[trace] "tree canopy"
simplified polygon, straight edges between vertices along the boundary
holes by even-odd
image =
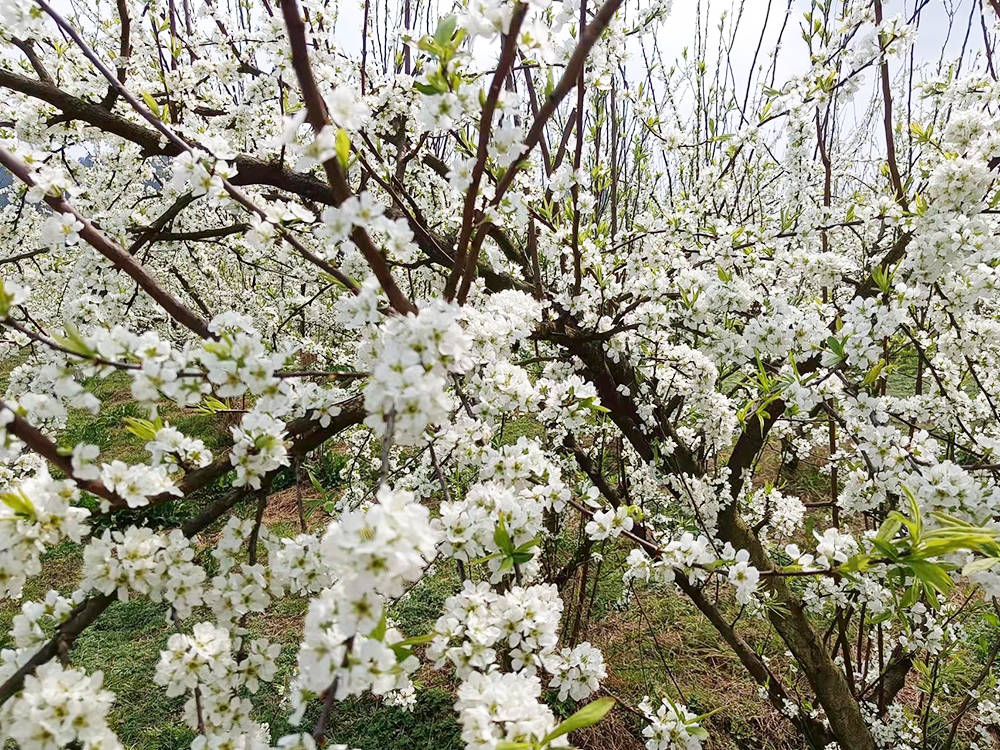
[[[259,0],[1,0],[0,5],[0,165],[0,326],[6,388],[0,401],[0,595],[16,605],[0,654],[0,735],[22,748],[119,748],[123,706],[101,671],[80,666],[75,645],[121,602],[154,602],[171,632],[146,678],[150,689],[181,699],[190,748],[255,750],[335,747],[337,705],[371,695],[379,708],[412,707],[430,678],[448,685],[462,746],[474,750],[541,750],[588,743],[602,723],[622,714],[648,750],[696,750],[711,743],[712,706],[695,705],[673,674],[633,696],[616,693],[616,662],[587,636],[597,599],[614,585],[613,606],[645,619],[644,597],[682,595],[805,748],[997,748],[1000,690],[992,665],[1000,647],[1000,221],[1000,92],[993,52],[1000,28],[1000,3],[861,0],[735,3],[724,12],[656,0]],[[413,631],[394,614],[432,579],[445,589],[424,628]],[[992,633],[972,672],[952,680],[949,661],[976,630]],[[76,554],[79,574],[30,594],[57,551]],[[298,602],[290,653],[269,627]],[[292,512],[283,527],[268,520],[290,492]],[[761,636],[781,645],[774,660]]]

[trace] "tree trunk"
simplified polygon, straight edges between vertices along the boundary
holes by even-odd
[[[860,706],[852,694],[844,674],[835,664],[809,621],[799,600],[780,576],[768,576],[766,585],[775,596],[780,608],[768,610],[769,619],[803,670],[826,714],[834,735],[844,750],[875,750],[874,740],[862,716]],[[753,565],[763,572],[774,569],[774,565],[756,537],[736,512],[736,504],[734,500],[719,516],[719,536],[737,549],[747,549]]]

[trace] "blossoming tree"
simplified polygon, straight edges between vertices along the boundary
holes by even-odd
[[[810,748],[926,747],[930,712],[945,716],[947,746],[970,713],[982,748],[1000,717],[991,669],[1000,638],[966,696],[934,694],[934,673],[971,625],[988,622],[1000,591],[1000,300],[997,167],[1000,162],[995,8],[974,2],[962,48],[929,61],[913,53],[927,1],[883,10],[880,0],[813,1],[801,12],[769,7],[810,61],[789,75],[760,40],[750,71],[733,71],[722,43],[715,59],[700,32],[673,66],[664,61],[663,39],[677,35],[667,3],[614,0],[330,3],[318,0],[101,0],[93,2],[0,1],[0,161],[14,181],[0,195],[0,323],[10,378],[0,404],[0,589],[15,601],[57,543],[82,546],[82,572],[74,591],[23,602],[0,657],[0,734],[23,748],[120,748],[101,674],[74,667],[73,642],[117,600],[160,601],[175,628],[150,679],[169,696],[183,696],[194,748],[313,748],[337,739],[330,713],[345,697],[372,694],[395,706],[413,703],[417,668],[438,669],[456,678],[455,708],[466,747],[485,750],[563,748],[615,706],[601,686],[612,665],[580,633],[601,566],[619,554],[624,607],[640,589],[681,591]],[[345,489],[293,537],[278,536],[262,521],[275,479],[336,442],[350,456]],[[309,600],[287,694],[294,734],[277,737],[257,717],[260,683],[277,680],[277,644],[250,636],[247,623],[287,596]],[[119,376],[148,417],[117,426],[142,438],[147,458],[133,464],[64,438],[68,415],[103,410],[92,384]],[[700,748],[707,733],[681,696],[667,686],[631,709],[649,750]],[[430,632],[401,632],[388,613],[425,577],[445,569],[458,580]],[[163,418],[166,405],[199,410],[229,429],[229,446],[215,451]],[[808,461],[828,477],[829,499],[805,506],[785,480]],[[781,671],[746,642],[752,630],[769,629],[788,649]],[[917,670],[931,682],[917,708],[900,691]],[[560,722],[545,696],[577,702],[578,711]],[[538,426],[528,438],[502,439],[514,419]],[[723,18],[723,40],[746,32],[748,18]]]

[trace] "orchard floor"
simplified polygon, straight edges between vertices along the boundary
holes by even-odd
[[[589,640],[603,650],[609,668],[605,691],[633,707],[645,695],[678,694],[693,713],[714,712],[705,724],[710,734],[706,749],[798,750],[804,743],[766,701],[711,626],[684,597],[668,589],[637,590],[631,607],[620,607],[622,562],[629,549],[623,544],[599,548],[604,560],[589,572],[592,585],[584,593],[587,614],[580,617],[580,640]],[[182,718],[183,698],[168,698],[152,681],[159,653],[176,626],[168,624],[165,606],[141,599],[115,603],[73,645],[70,663],[87,671],[104,670],[106,687],[118,695],[111,722],[129,750],[181,750],[195,737]],[[329,739],[362,750],[459,750],[463,745],[453,709],[455,683],[452,674],[425,667],[416,674],[417,702],[410,712],[367,698],[347,700],[336,707],[330,725]],[[145,417],[130,401],[127,383],[114,377],[91,386],[105,406],[98,418],[72,414],[64,436],[66,444],[83,441],[100,445],[103,456],[140,462],[146,456],[141,441],[123,430],[124,417]],[[294,669],[298,634],[308,602],[301,597],[277,601],[268,616],[252,618],[248,624],[252,632],[282,643],[277,680],[255,695],[256,718],[269,724],[275,737],[292,730],[280,689]],[[438,569],[412,590],[392,611],[392,618],[408,637],[429,631],[445,598],[460,586],[455,569]],[[269,501],[265,522],[277,535],[293,535],[299,531],[298,496],[303,496],[311,527],[324,524],[324,514],[311,484],[295,488],[291,472]],[[937,690],[961,697],[987,655],[996,631],[968,633],[968,642],[937,675]],[[619,708],[598,726],[574,736],[584,750],[642,750],[641,724],[631,712]],[[50,587],[69,593],[79,580],[81,547],[65,544],[46,553],[42,574],[27,583],[24,600],[41,598]],[[215,451],[225,450],[229,423],[225,416],[166,410],[161,415],[186,433],[204,440]],[[770,630],[744,618],[741,633],[791,686],[808,692],[804,677],[790,675],[783,645]],[[829,480],[805,461],[787,479],[787,491],[817,502],[829,497]],[[316,469],[324,486],[334,492],[347,459],[335,450],[321,459]],[[158,522],[172,526],[220,490],[221,484],[186,504],[162,512]],[[0,649],[12,646],[6,633],[20,605],[2,600],[0,616]],[[505,426],[501,441],[508,442],[541,429],[535,422],[516,421]],[[903,694],[911,709],[919,711],[923,676],[916,670]],[[940,743],[946,733],[946,716],[929,716],[929,735]],[[720,606],[732,622],[741,614],[724,587],[719,593]],[[562,591],[565,602],[581,601],[576,577]],[[576,707],[547,696],[557,713],[567,717]],[[813,512],[804,533],[829,521]],[[565,546],[576,541],[577,528],[563,530]],[[576,616],[571,603],[564,618],[570,628]],[[212,533],[204,536],[203,554],[208,554]],[[964,730],[955,748],[967,747]],[[183,627],[201,619],[197,612]],[[241,507],[236,512],[250,514],[253,508]],[[313,723],[307,712],[305,727]]]

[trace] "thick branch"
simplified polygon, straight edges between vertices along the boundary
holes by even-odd
[[[301,88],[308,121],[316,134],[329,125],[328,111],[314,76],[309,59],[305,27],[296,0],[281,0],[281,10],[288,31],[292,54],[292,64]],[[416,312],[416,308],[397,285],[385,260],[364,229],[355,226],[351,237],[379,282],[393,308],[401,314]],[[338,205],[353,195],[337,158],[330,158],[323,164],[334,201]]]
[[[105,133],[110,133],[139,146],[144,156],[175,156],[186,150],[177,144],[169,142],[156,130],[131,121],[103,107],[67,93],[52,84],[31,79],[0,68],[0,86],[45,102],[59,109],[66,119],[83,121]],[[277,162],[271,162],[240,153],[232,160],[237,172],[230,181],[234,185],[267,185],[290,192],[312,201],[327,204],[334,202],[328,186],[324,182],[309,175],[292,171]]]
[[[94,595],[83,601],[56,630],[54,636],[8,679],[0,687],[0,706],[21,689],[26,676],[33,674],[36,668],[54,658],[61,649],[68,648],[82,632],[94,622],[117,598],[116,593]],[[296,420],[288,425],[290,432],[297,430],[300,436],[293,441],[290,452],[294,455],[301,456],[317,447],[327,439],[341,431],[360,422],[365,415],[361,397],[356,397],[342,405],[341,413],[333,418],[327,428],[306,420]],[[245,488],[236,488],[225,494],[180,528],[189,539],[201,532],[225,514],[252,491]],[[277,473],[272,472],[265,477],[265,481]]]
[[[61,196],[47,195],[44,200],[52,209],[61,214],[69,213],[84,225],[79,235],[119,269],[129,276],[177,322],[203,338],[212,338],[207,322],[158,283],[127,251],[105,236],[87,219],[80,214]],[[0,162],[19,179],[30,187],[35,185],[30,168],[22,161],[4,148],[0,147]]]

